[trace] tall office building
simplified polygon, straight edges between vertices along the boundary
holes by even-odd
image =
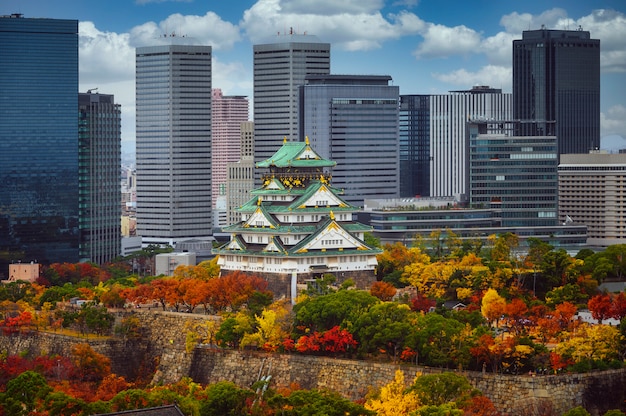
[[[300,88],[301,116],[300,136],[306,136],[322,157],[336,161],[338,166],[333,169],[333,186],[344,191],[343,199],[354,205],[362,206],[365,198],[393,198],[399,196],[399,165],[398,112],[399,86],[389,85],[392,77],[385,75],[311,75],[306,77],[305,85]]]
[[[214,208],[219,197],[225,200],[226,196],[227,167],[228,163],[239,161],[241,154],[241,123],[249,121],[249,105],[247,97],[243,96],[223,96],[221,89],[213,89],[212,104],[212,200]]]
[[[211,186],[211,62],[212,48],[208,46],[170,45],[142,47],[136,49],[136,118],[137,234],[141,236],[144,244],[168,244],[174,246],[182,240],[208,238],[212,235]]]
[[[523,31],[521,40],[513,40],[513,119],[521,121],[519,135],[553,135],[557,137],[559,154],[574,153],[586,153],[600,147],[600,40],[590,38],[590,32],[581,30],[542,30]],[[523,123],[527,121],[535,121],[538,123]]]
[[[452,91],[448,94],[430,96],[429,140],[430,160],[427,161],[416,153],[418,163],[430,163],[430,196],[440,197],[445,196],[466,197],[468,191],[467,187],[468,157],[466,141],[467,122],[470,118],[477,119],[511,120],[511,93],[502,93],[500,89],[496,89],[485,86],[475,86],[470,90]],[[416,136],[404,139],[408,142],[413,141],[414,145],[419,147],[426,145],[420,142],[426,138],[421,134],[424,130],[416,129]],[[423,107],[415,109],[418,113],[424,111]],[[424,167],[416,167],[419,172]],[[401,177],[406,174],[401,171]]]
[[[425,197],[430,196],[430,162],[431,158],[430,149],[430,95],[400,95],[399,122],[400,158],[399,160],[400,176],[400,197]]]
[[[9,260],[36,261],[40,263],[59,262],[74,262],[79,260],[78,190],[78,22],[74,20],[24,18],[18,14],[0,17],[0,251],[8,252]],[[0,263],[0,275],[9,269]]]
[[[515,136],[512,132],[516,131],[516,122],[497,120],[472,120],[468,126],[469,158],[469,194],[471,207],[479,209],[496,208],[500,211],[502,227],[553,227],[557,225],[558,200],[557,157],[557,140],[555,136]]]
[[[115,104],[113,95],[90,93],[80,93],[78,97],[79,133],[79,208],[80,254],[81,260],[102,264],[110,261],[119,256],[121,252],[121,226],[120,222],[121,208],[121,190],[120,177],[121,155],[121,109],[119,104]]]
[[[273,155],[282,144],[284,136],[289,141],[305,140],[298,136],[298,87],[304,84],[304,77],[311,74],[330,74],[330,44],[321,42],[317,37],[310,35],[300,35],[291,33],[286,35],[279,35],[274,43],[253,45],[253,74],[255,138],[255,162],[265,160]]]

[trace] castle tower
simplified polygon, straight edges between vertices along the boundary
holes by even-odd
[[[308,138],[304,142],[289,142],[285,139],[281,148],[269,159],[256,163],[256,167],[269,170],[262,176],[262,186],[252,192],[252,198],[238,210],[243,218],[240,222],[223,229],[231,234],[230,242],[212,251],[218,255],[222,273],[229,273],[237,270],[256,274],[266,278],[276,297],[295,298],[299,288],[305,288],[307,283],[326,274],[333,274],[338,284],[352,278],[358,288],[368,289],[375,280],[374,271],[377,264],[376,256],[381,250],[368,246],[364,241],[364,235],[371,227],[355,222],[352,216],[360,209],[345,202],[341,197],[342,191],[332,187],[330,169],[335,166],[335,162],[320,157],[311,147]]]

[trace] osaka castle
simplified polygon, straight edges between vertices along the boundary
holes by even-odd
[[[269,159],[256,163],[256,168],[265,170],[262,176],[262,186],[251,192],[252,198],[237,210],[241,213],[241,221],[224,228],[230,235],[230,241],[212,252],[217,255],[222,275],[236,271],[251,273],[265,278],[275,296],[294,299],[301,288],[306,288],[307,283],[331,273],[339,285],[350,278],[359,289],[368,289],[375,280],[374,272],[377,264],[376,257],[382,250],[366,245],[363,235],[372,228],[353,220],[353,215],[361,209],[345,202],[342,198],[343,191],[331,186],[331,169],[336,165],[334,161],[323,159],[311,147],[307,136],[305,142],[284,142],[281,148]]]

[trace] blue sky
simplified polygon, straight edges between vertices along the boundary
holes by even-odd
[[[80,91],[98,87],[100,93],[114,94],[123,111],[122,128],[123,149],[130,152],[134,145],[134,47],[159,43],[158,35],[174,32],[192,39],[197,43],[213,45],[213,87],[222,89],[225,95],[246,95],[250,97],[252,117],[252,44],[273,40],[290,30],[317,36],[320,40],[331,43],[331,72],[337,74],[367,74],[390,75],[402,94],[446,93],[451,90],[468,89],[475,85],[488,85],[511,92],[511,40],[520,38],[523,30],[538,29],[543,25],[550,29],[576,29],[580,26],[601,41],[601,99],[603,148],[614,148],[626,142],[626,0],[528,0],[523,2],[503,0],[166,0],[2,0],[0,14],[23,13],[25,17],[41,17],[75,19],[80,20]]]

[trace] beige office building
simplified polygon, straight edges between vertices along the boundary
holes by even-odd
[[[593,152],[588,154],[567,154],[561,155],[559,167],[559,217],[562,223],[580,223],[588,226],[588,245],[605,247],[611,245],[626,243],[626,154],[612,154],[601,152]]]

